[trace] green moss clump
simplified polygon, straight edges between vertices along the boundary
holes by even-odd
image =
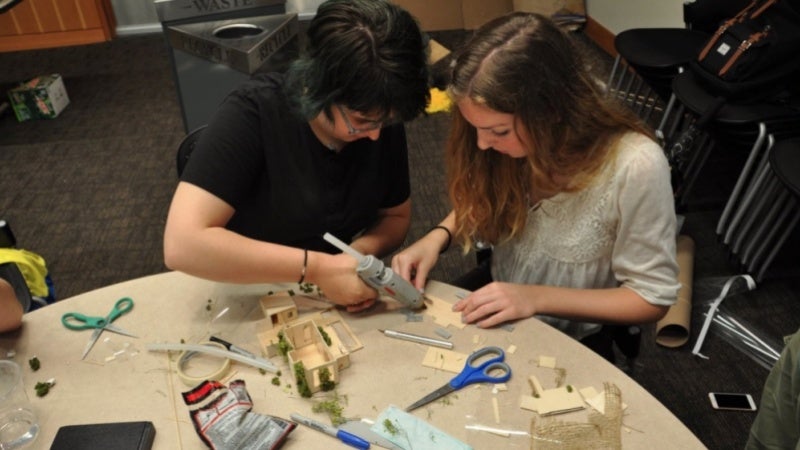
[[[327,346],[331,346],[332,345],[332,341],[330,337],[326,331],[320,326],[317,327],[324,341],[327,345]]]
[[[294,370],[298,393],[303,397],[308,398],[312,396],[308,382],[305,375],[305,370],[304,366],[302,362],[298,362],[294,364]]]
[[[322,391],[332,391],[335,387],[335,382],[331,380],[331,373],[328,368],[324,368],[319,370],[319,375],[321,386]]]
[[[42,397],[48,394],[50,389],[53,385],[53,383],[49,382],[37,382],[34,389],[35,389],[36,395],[38,397]]]
[[[281,355],[286,359],[288,358],[288,352],[292,350],[292,346],[291,345],[286,338],[283,332],[278,332],[278,349]]]
[[[346,420],[343,415],[344,408],[342,404],[347,402],[346,396],[339,396],[335,391],[330,396],[325,399],[314,404],[312,411],[317,413],[322,412],[327,413],[333,426],[338,426],[346,422]]]
[[[396,436],[399,431],[395,424],[388,418],[383,421],[383,425],[386,432],[393,436]]]

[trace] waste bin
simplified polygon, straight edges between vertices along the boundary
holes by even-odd
[[[285,14],[285,0],[256,0],[240,1],[156,0],[155,5],[166,37],[185,129],[187,133],[207,123],[223,99],[230,91],[256,73],[270,71],[283,71],[299,52],[297,14]]]

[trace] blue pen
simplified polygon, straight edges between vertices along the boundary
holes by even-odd
[[[369,449],[371,443],[353,434],[322,423],[295,413],[291,413],[290,417],[292,420],[316,430],[337,438],[344,443],[358,449],[364,450]]]

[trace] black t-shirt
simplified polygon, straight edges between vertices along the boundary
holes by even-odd
[[[239,87],[225,99],[199,140],[181,177],[183,181],[196,185],[220,198],[235,209],[235,213],[227,225],[228,229],[255,239],[314,250],[334,251],[321,237],[327,231],[347,242],[376,221],[378,209],[396,206],[408,199],[410,192],[406,137],[403,124],[383,128],[377,142],[366,138],[349,143],[337,153],[327,148],[316,138],[307,121],[298,118],[290,112],[282,89],[283,79],[280,74],[259,74]]]

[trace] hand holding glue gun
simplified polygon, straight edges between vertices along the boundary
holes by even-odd
[[[325,233],[323,237],[326,241],[355,258],[359,262],[356,271],[359,277],[367,284],[375,289],[382,295],[388,296],[415,310],[424,306],[422,293],[417,290],[412,284],[385,266],[381,260],[376,258],[372,255],[363,255],[345,243],[329,233]]]

